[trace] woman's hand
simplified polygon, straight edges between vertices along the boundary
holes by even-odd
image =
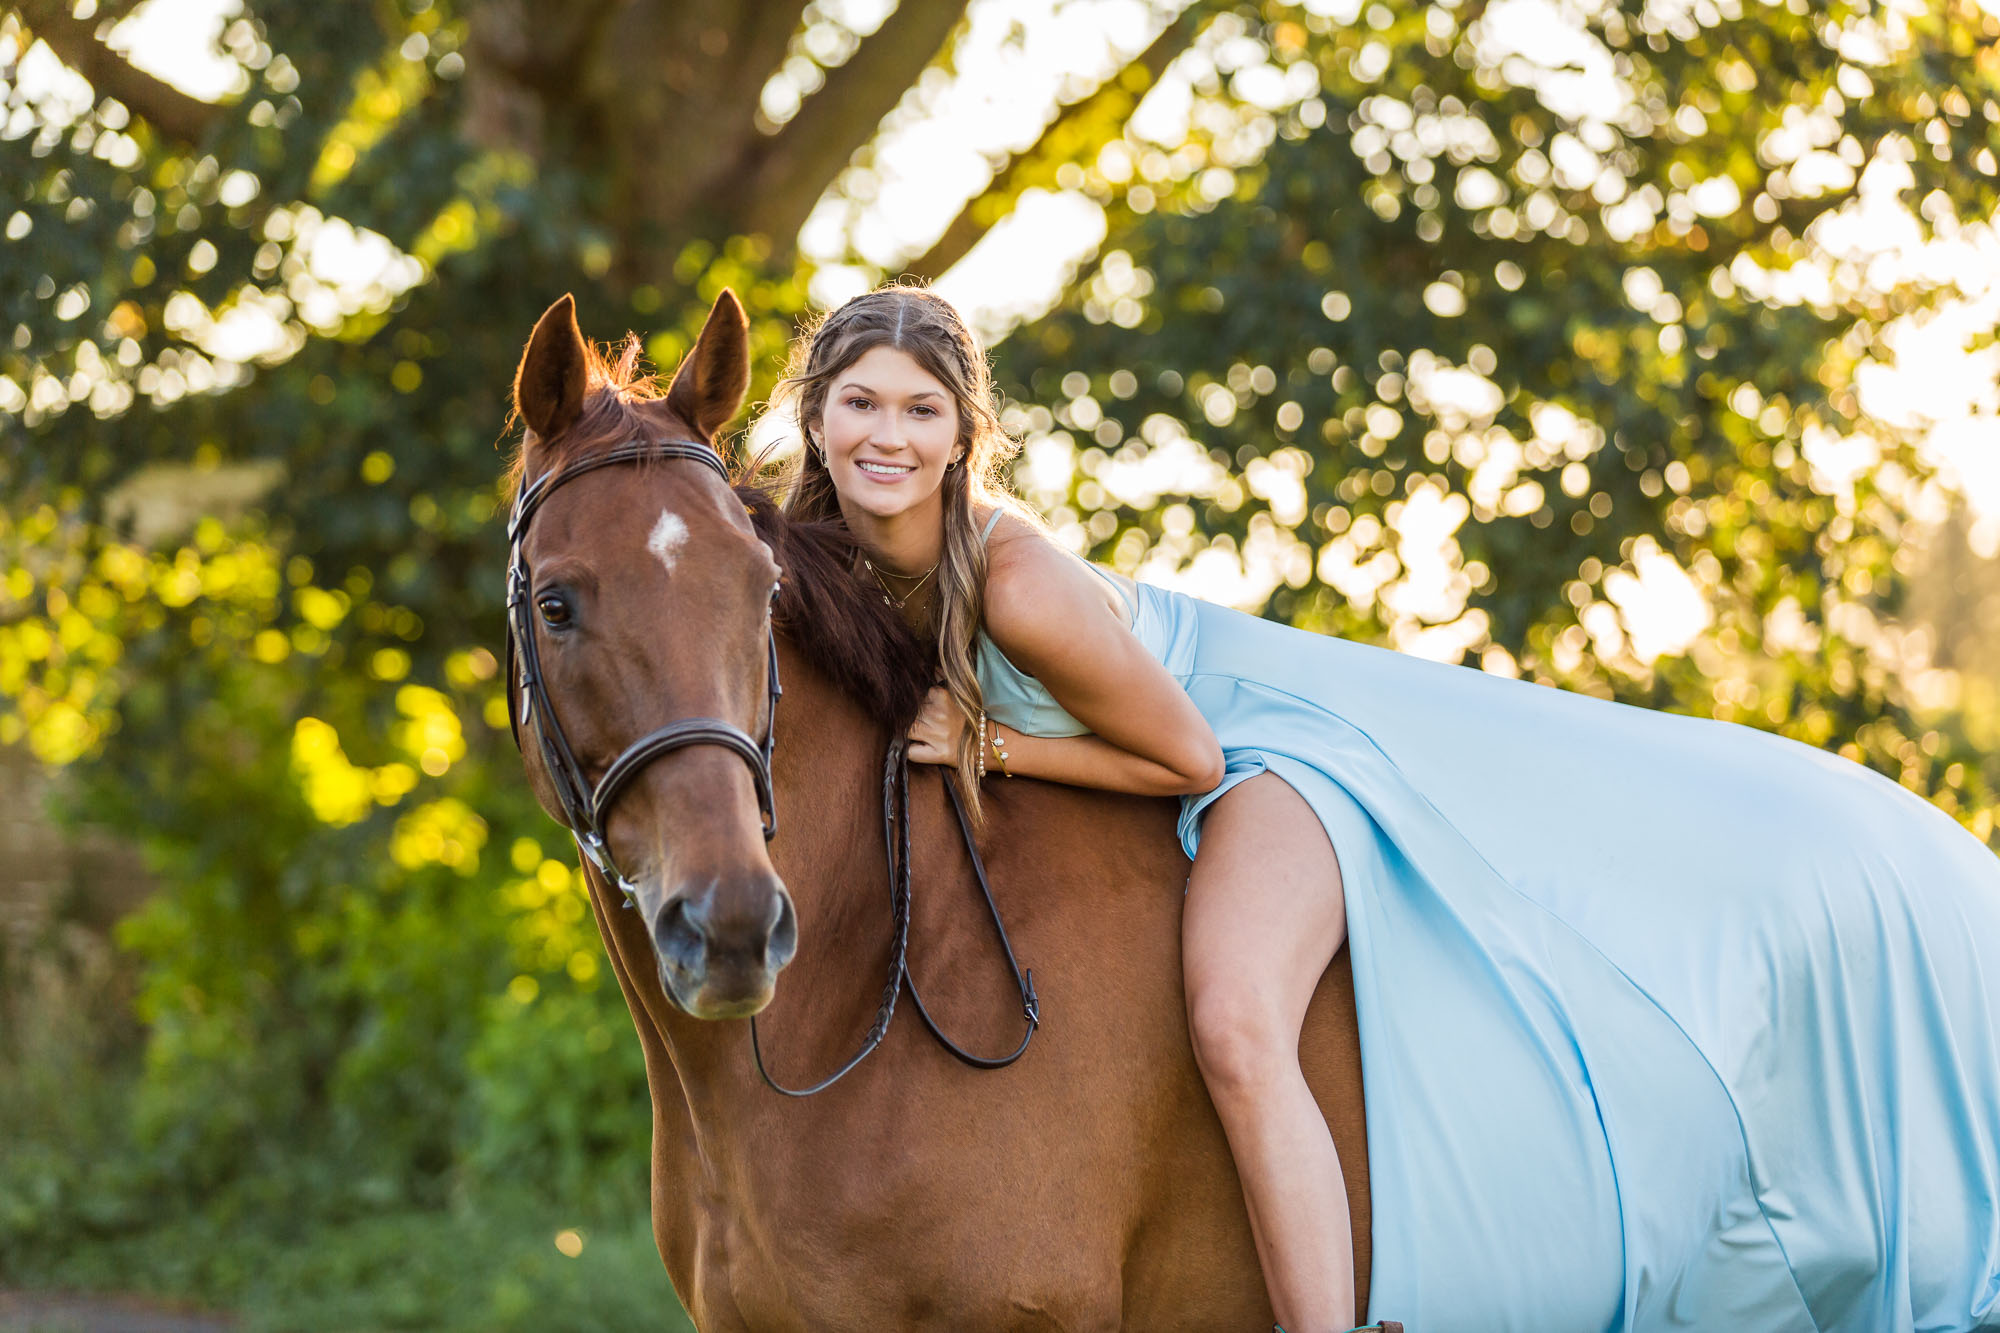
[[[907,733],[909,742],[908,757],[911,762],[944,765],[956,764],[959,741],[968,729],[966,718],[944,686],[933,686],[928,692]]]

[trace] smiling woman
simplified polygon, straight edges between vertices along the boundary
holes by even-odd
[[[895,285],[847,301],[798,341],[777,399],[793,407],[807,442],[776,480],[787,516],[804,520],[841,519],[859,541],[862,568],[918,635],[936,642],[942,696],[965,722],[948,753],[912,749],[912,760],[950,764],[975,825],[983,820],[978,791],[982,748],[973,735],[982,717],[974,655],[983,612],[987,549],[973,525],[997,506],[1040,528],[1041,520],[1011,496],[997,475],[1018,447],[1000,426],[986,357],[949,303],[924,287]],[[782,442],[774,439],[750,469],[756,473]]]
[[[839,518],[859,541],[858,569],[919,634],[936,641],[941,677],[909,732],[913,762],[954,765],[966,804],[978,810],[978,781],[989,764],[1077,785],[1147,795],[1190,795],[1218,782],[1223,766],[1213,734],[1184,693],[1132,635],[1127,594],[1115,574],[1077,560],[987,471],[1013,444],[998,428],[983,353],[952,305],[924,287],[897,284],[851,300],[833,311],[798,347],[791,379],[807,444],[780,482],[788,514]],[[1086,689],[1115,696],[1118,721],[1101,718],[1095,734],[1054,745],[1022,738],[1022,762],[1009,768],[995,713],[990,719],[981,672],[1011,669],[1010,653],[1042,675],[1061,674],[1071,662]],[[1054,625],[1064,627],[1063,642],[1043,642]]]

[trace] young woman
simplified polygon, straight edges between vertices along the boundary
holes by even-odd
[[[1238,1165],[1259,1257],[1279,1320],[1294,1333],[1349,1329],[1355,1315],[1351,1239],[1343,1176],[1330,1133],[1299,1068],[1298,1043],[1307,1003],[1346,932],[1340,866],[1326,832],[1302,797],[1275,774],[1225,767],[1224,753],[1201,710],[1134,628],[1142,609],[1132,580],[1076,558],[994,479],[1015,446],[998,424],[984,355],[949,303],[923,288],[897,286],[852,299],[828,316],[796,353],[788,377],[807,442],[786,491],[786,510],[801,517],[843,516],[867,552],[864,569],[915,628],[937,635],[943,677],[909,731],[912,761],[957,766],[973,791],[984,769],[1125,792],[1186,797],[1185,839],[1194,858],[1184,918],[1184,969],[1193,1047]]]
[[[1296,630],[1089,565],[1064,549],[993,478],[1012,447],[997,423],[981,351],[947,303],[920,289],[893,287],[846,302],[797,348],[790,382],[806,439],[785,494],[792,513],[846,519],[885,598],[937,637],[943,679],[910,729],[913,759],[952,766],[974,794],[983,771],[1182,798],[1181,842],[1193,861],[1182,934],[1194,1050],[1234,1153],[1272,1305],[1291,1333],[1346,1329],[1356,1315],[1342,1164],[1299,1070],[1297,1044],[1308,996],[1350,928],[1373,1200],[1370,1307],[1426,1329],[2000,1328],[2000,860],[1947,815],[1872,770],[1751,728],[1630,707]]]

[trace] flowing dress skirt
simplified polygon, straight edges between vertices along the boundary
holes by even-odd
[[[1343,870],[1365,1089],[1374,1220],[1371,1317],[1406,1320],[1414,1333],[1693,1329],[1863,1333],[2000,1328],[2000,859],[1935,806],[1863,766],[1748,727],[1615,704],[1293,629],[1164,588],[1137,584],[1133,630],[1185,686],[1221,740],[1229,770],[1221,787],[1183,802],[1180,839],[1193,856],[1205,807],[1241,779],[1269,770],[1297,788],[1324,824]]]

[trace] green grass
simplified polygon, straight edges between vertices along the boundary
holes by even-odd
[[[52,1247],[16,1249],[0,1267],[8,1286],[143,1293],[235,1312],[258,1333],[365,1333],[370,1330],[533,1330],[537,1333],[596,1333],[600,1330],[691,1330],[665,1275],[644,1217],[590,1224],[528,1199],[516,1197],[442,1211],[400,1210],[334,1221],[303,1215],[246,1217],[225,1223],[200,1212],[176,1223]],[[556,1237],[569,1230],[582,1241],[574,1258],[559,1250]]]

